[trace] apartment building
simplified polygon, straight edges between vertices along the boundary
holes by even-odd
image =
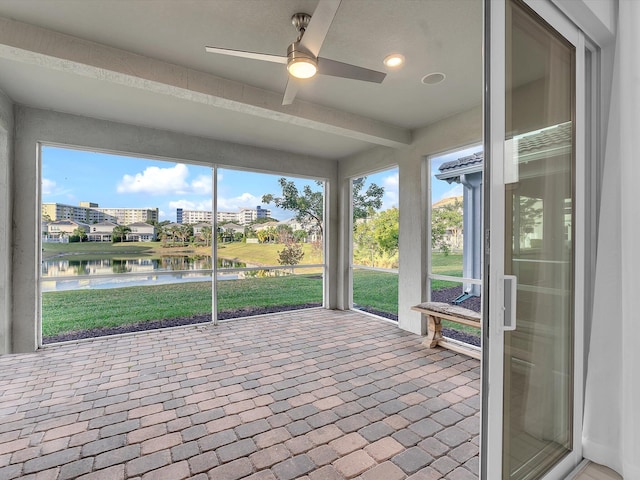
[[[260,207],[262,206],[257,206],[256,209],[241,209],[238,214],[237,220],[240,225],[246,225],[252,222],[262,218],[266,218],[271,216],[271,211],[268,209],[264,209]]]
[[[71,220],[90,224],[104,222],[112,222],[127,225],[138,222],[159,221],[159,208],[100,208],[97,203],[87,202],[80,202],[78,206],[56,203],[43,203],[41,209],[42,217],[51,221],[62,220]]]
[[[125,225],[129,225],[135,223],[154,221],[155,222],[159,221],[159,209],[157,208],[92,208],[95,210],[116,219],[116,223]]]
[[[116,217],[108,213],[83,205],[89,202],[82,202],[79,206],[56,203],[43,203],[41,209],[42,217],[51,221],[66,220],[91,224],[93,223],[107,221],[117,221]]]
[[[180,208],[176,209],[176,210],[176,223],[183,224],[212,223],[212,211],[192,210],[187,210]]]
[[[271,216],[271,211],[258,206],[254,209],[243,208],[238,212],[229,212],[217,211],[217,222],[236,222],[242,225],[246,225],[260,218],[266,218]],[[178,224],[186,224],[211,223],[212,219],[212,211],[190,210],[179,208],[176,211],[176,220]]]

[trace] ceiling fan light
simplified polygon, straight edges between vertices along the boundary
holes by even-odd
[[[300,57],[298,58],[294,58],[289,61],[287,67],[288,72],[295,78],[304,79],[310,78],[316,75],[318,69],[317,64],[313,59],[309,58]]]
[[[383,61],[384,65],[389,68],[398,68],[404,64],[405,59],[403,55],[401,54],[395,53],[387,56]]]

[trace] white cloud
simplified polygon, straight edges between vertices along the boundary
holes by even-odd
[[[196,194],[203,195],[210,194],[212,190],[212,183],[211,176],[201,175],[190,183],[188,182],[189,170],[187,166],[183,164],[177,164],[172,167],[163,168],[155,166],[147,167],[143,172],[132,175],[125,174],[117,186],[117,193],[145,193],[153,195],[165,195],[176,194],[180,195],[191,194]]]
[[[399,172],[395,172],[395,173],[386,177],[384,177],[383,181],[383,185],[387,188],[393,189],[397,190],[399,183]]]
[[[383,178],[382,182],[385,190],[383,200],[382,211],[392,207],[399,207],[399,197],[398,193],[399,179],[399,175],[397,171],[393,174]]]
[[[218,198],[217,206],[219,211],[226,211],[235,212],[243,208],[256,208],[257,205],[262,205],[261,198],[249,193],[244,193],[239,196],[230,198]]]
[[[191,182],[192,193],[200,195],[206,195],[212,193],[212,176],[201,175]]]
[[[169,208],[174,209],[181,208],[187,210],[199,210],[212,211],[212,203],[211,199],[206,199],[202,201],[195,201],[182,199],[175,201],[169,201]]]
[[[42,178],[42,193],[43,195],[47,195],[51,194],[55,191],[56,187],[56,182],[48,179],[46,178]]]

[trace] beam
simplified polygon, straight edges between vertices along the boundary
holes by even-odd
[[[0,17],[0,58],[43,67],[165,95],[262,118],[294,125],[386,147],[398,148],[411,144],[412,136],[409,130],[368,118],[299,100],[288,106],[282,106],[282,94],[250,86],[237,82],[118,49],[5,18]]]

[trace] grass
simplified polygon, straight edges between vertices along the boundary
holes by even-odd
[[[148,321],[211,314],[211,282],[187,282],[177,284],[131,287],[110,289],[80,290],[42,293],[42,314],[43,336],[50,336],[62,333],[102,327],[110,327],[126,325]],[[248,306],[259,307],[297,305],[314,302],[322,303],[322,279],[316,276],[295,275],[283,277],[253,278],[217,282],[219,311],[232,310]]]
[[[397,315],[398,311],[398,274],[392,273],[355,269],[353,270],[353,299],[354,303],[362,307],[366,307],[392,314]]]
[[[71,257],[75,260],[86,260],[98,257],[106,258],[159,257],[169,255],[211,255],[211,248],[203,245],[173,245],[169,243],[165,245],[159,242],[135,243],[85,242],[81,243],[43,243],[43,260],[59,257]],[[261,266],[272,265],[278,265],[278,251],[283,249],[283,244],[259,244],[236,242],[233,243],[220,244],[218,248],[218,257]],[[312,244],[303,244],[303,250],[305,255],[301,264],[315,264],[322,263],[322,253],[315,250]]]
[[[283,244],[260,244],[235,242],[218,246],[218,257],[262,266],[269,265],[278,265],[278,251],[283,249]],[[321,252],[315,251],[313,245],[308,243],[303,245],[304,256],[301,265],[308,264],[317,264],[322,263],[322,256]]]
[[[93,259],[98,256],[104,258],[111,258],[138,257],[153,256],[155,251],[155,244],[149,243],[117,243],[84,242],[80,243],[43,243],[42,246],[43,251],[42,256],[44,260],[60,257],[72,256],[74,260],[84,260]]]

